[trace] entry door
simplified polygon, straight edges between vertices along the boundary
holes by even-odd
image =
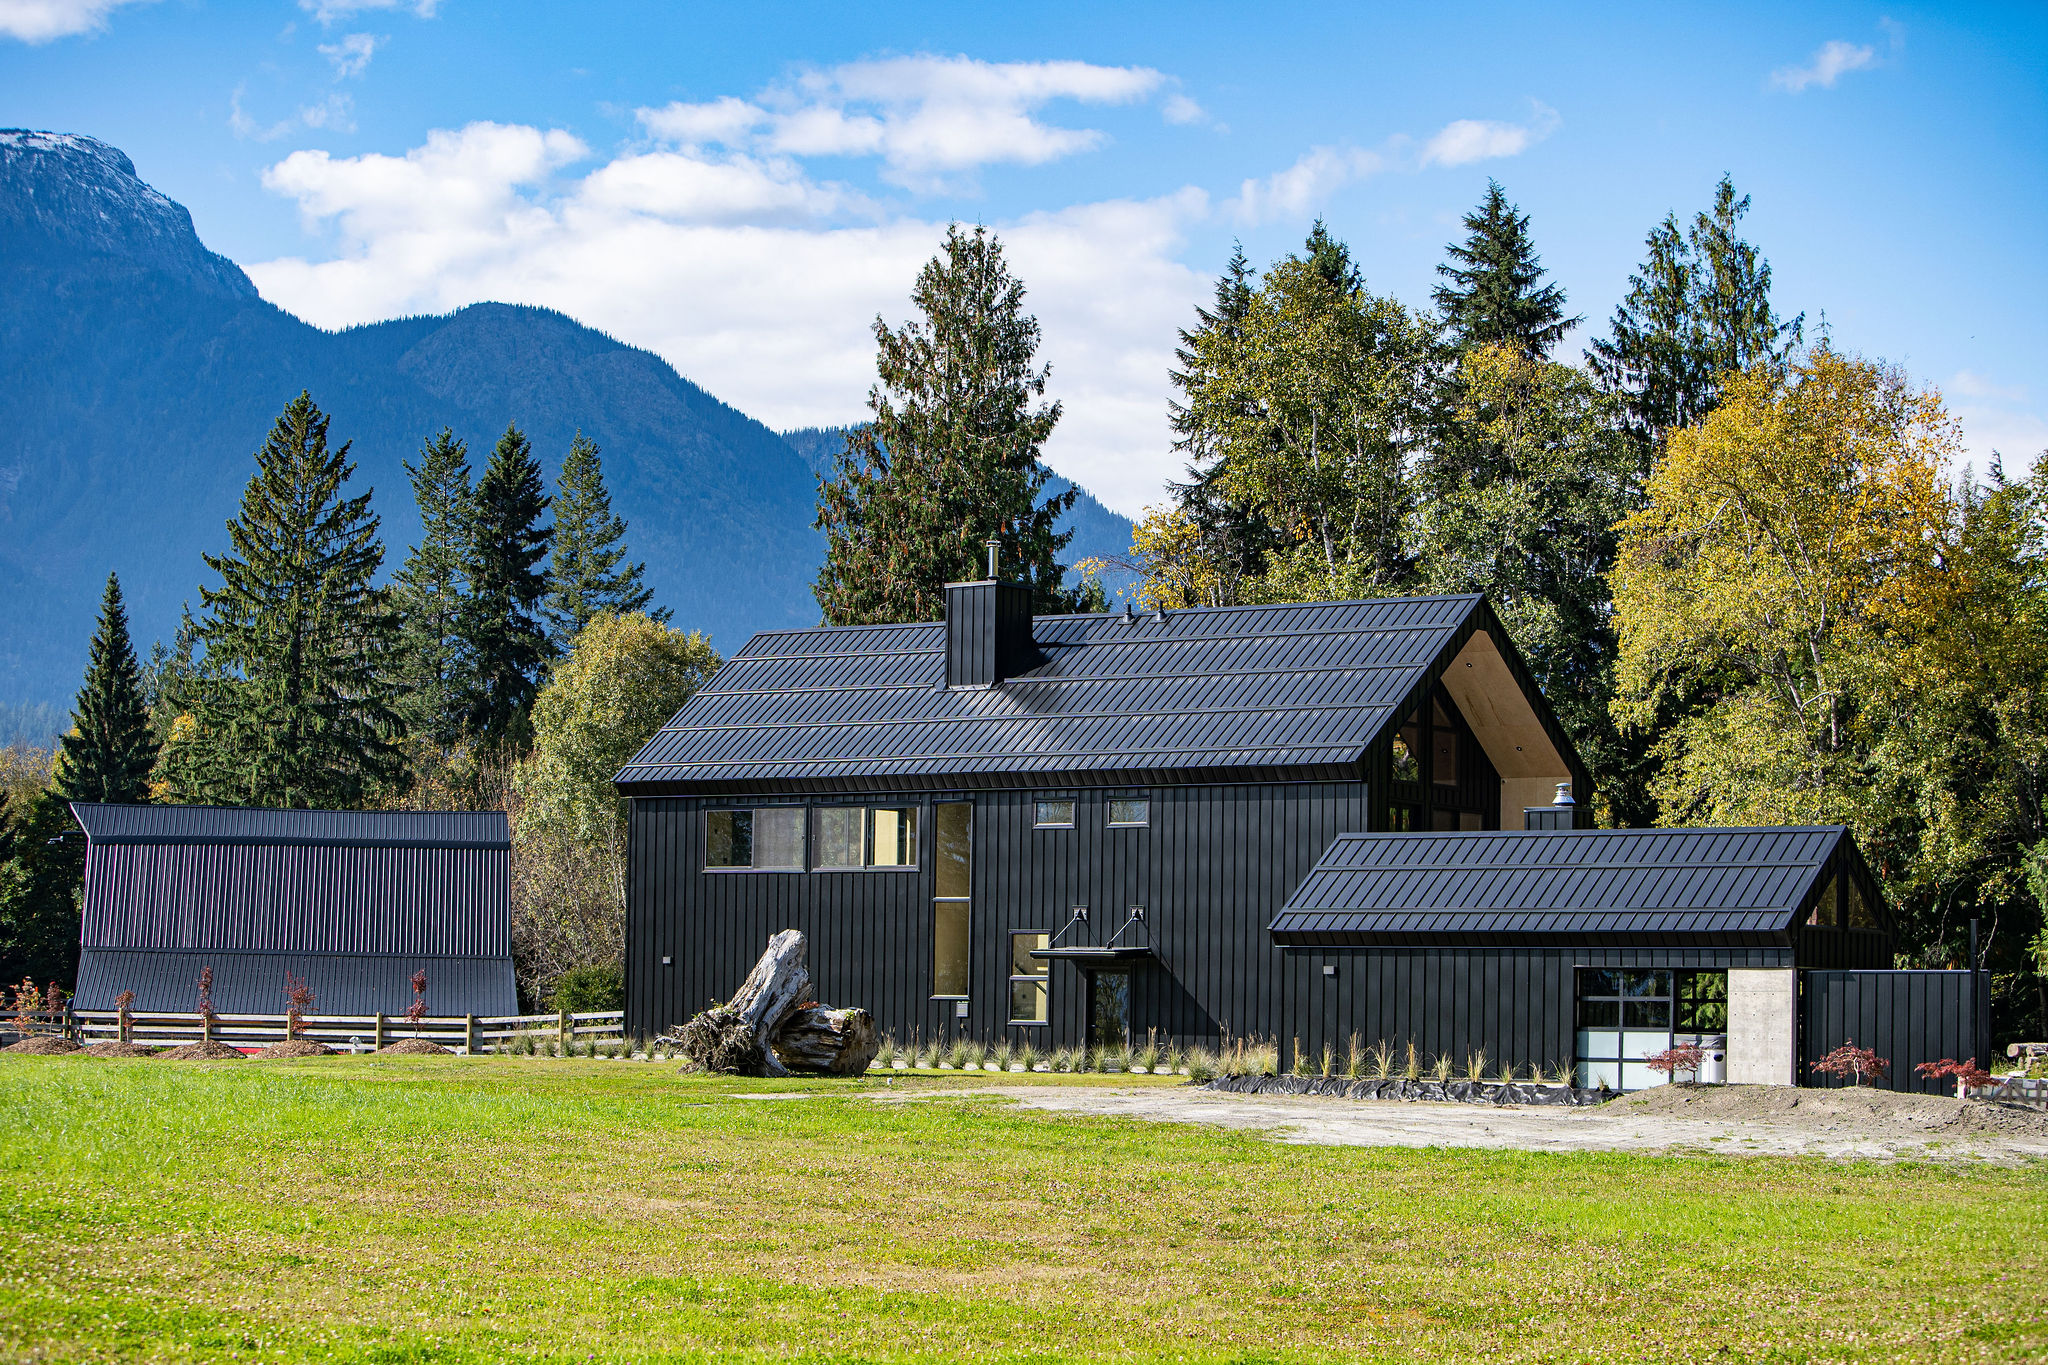
[[[1128,971],[1095,970],[1086,974],[1088,989],[1087,1046],[1100,1049],[1126,1049],[1131,1043],[1131,977]]]

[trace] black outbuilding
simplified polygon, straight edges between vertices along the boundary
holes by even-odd
[[[138,1011],[191,1011],[201,969],[213,968],[213,1003],[221,1013],[283,1013],[285,974],[302,977],[316,994],[315,1012],[326,1014],[398,1013],[412,1001],[412,973],[427,971],[429,1008],[437,1015],[511,1016],[517,1005],[510,951],[509,830],[502,812],[342,812],[73,803],[88,844],[76,1008],[110,1011],[120,991],[133,990]]]

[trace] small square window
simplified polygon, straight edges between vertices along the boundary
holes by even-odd
[[[1069,799],[1040,800],[1036,802],[1035,827],[1072,827],[1075,822],[1076,801]]]
[[[1149,824],[1149,800],[1145,798],[1112,798],[1108,803],[1108,824],[1112,826],[1144,826]]]

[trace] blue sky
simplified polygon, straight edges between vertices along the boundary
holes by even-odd
[[[369,4],[327,0],[0,0],[0,123],[96,135],[128,151],[145,179],[188,206],[206,243],[245,266],[271,300],[325,327],[495,298],[548,304],[663,355],[711,391],[776,427],[857,419],[872,375],[871,318],[903,315],[910,279],[952,217],[996,224],[1031,292],[1066,415],[1047,458],[1126,512],[1140,509],[1176,469],[1163,424],[1173,334],[1238,238],[1258,264],[1294,247],[1318,213],[1350,242],[1372,288],[1424,305],[1445,245],[1493,175],[1527,213],[1544,259],[1592,330],[1603,328],[1656,220],[1702,207],[1724,170],[1755,200],[1747,230],[1773,263],[1780,307],[1827,320],[1838,345],[1894,361],[1946,393],[1979,463],[1995,445],[2016,465],[2048,445],[2048,7],[1776,5],[1579,7],[1205,6],[492,5],[473,0]]]

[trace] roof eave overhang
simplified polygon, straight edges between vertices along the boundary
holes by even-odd
[[[712,779],[699,777],[669,777],[615,782],[622,798],[726,797],[744,795],[836,795],[993,790],[1239,785],[1275,782],[1360,781],[1365,777],[1362,751],[1345,762],[1307,765],[1264,764],[1214,765],[1187,768],[1077,769],[971,772],[883,773],[825,776]]]
[[[1269,931],[1274,945],[1286,949],[1325,948],[1406,948],[1429,947],[1470,949],[1543,948],[1773,948],[1789,950],[1793,947],[1790,933],[1764,931],[1687,933],[1603,931],[1579,933],[1424,933],[1275,930]]]

